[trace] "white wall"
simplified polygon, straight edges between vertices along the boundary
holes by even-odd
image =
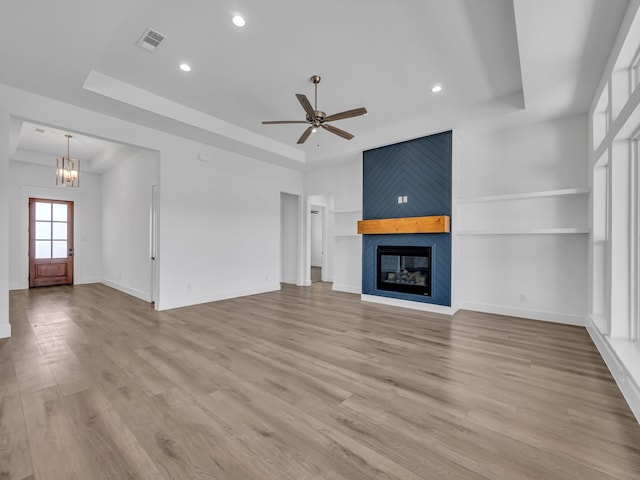
[[[99,282],[102,277],[101,264],[101,186],[99,176],[86,172],[81,172],[80,188],[55,187],[54,158],[50,167],[16,161],[9,162],[9,174],[11,181],[8,188],[10,212],[9,219],[9,249],[10,255],[9,280],[11,289],[28,289],[28,253],[29,243],[28,228],[29,216],[28,203],[30,197],[57,200],[74,201],[74,284]]]
[[[280,191],[300,193],[302,185],[301,173],[215,148],[177,138],[161,149],[160,226],[160,308],[164,309],[275,290],[280,288],[281,249],[280,244]]]
[[[576,116],[514,128],[495,129],[481,123],[454,131],[454,213],[453,217],[454,243],[454,297],[461,308],[584,325],[586,307],[588,196],[585,192],[587,185],[587,131],[586,116]],[[334,215],[329,215],[334,229],[332,258],[334,289],[359,293],[361,286],[361,237],[345,235],[361,216],[362,200],[362,161],[360,156],[344,163],[307,172],[305,176],[306,193],[323,193],[334,196]],[[580,187],[582,193],[574,195],[552,195],[511,200],[481,201],[487,196],[555,191]]]
[[[455,178],[457,201],[457,209],[454,218],[456,233],[456,275],[460,308],[545,320],[584,325],[586,310],[588,196],[585,192],[587,184],[587,116],[578,116],[532,124],[522,127],[493,130],[479,125],[456,130],[458,152]],[[548,193],[573,188],[582,188],[581,193],[568,195]]]
[[[152,283],[151,279],[150,222],[152,186],[159,183],[159,156],[157,152],[146,150],[129,153],[114,167],[102,175],[102,190],[103,194],[102,217],[103,247],[102,251],[103,283],[150,302]]]
[[[301,195],[303,186],[302,173],[266,163],[119,119],[12,88],[0,85],[0,142],[8,146],[9,120],[12,116],[63,128],[87,135],[105,138],[159,152],[160,156],[158,275],[159,279],[157,308],[165,309],[224,298],[278,289],[280,270],[280,191]],[[8,198],[4,187],[0,195],[0,297],[6,299],[9,285]],[[0,305],[0,335],[9,335],[8,303]],[[0,159],[3,188],[8,178],[8,148]]]
[[[357,154],[338,164],[326,167],[317,167],[305,173],[305,191],[310,197],[321,195],[327,198],[327,212],[326,227],[327,243],[325,247],[325,252],[327,268],[326,277],[328,281],[333,281],[333,290],[355,293],[361,293],[362,277],[362,237],[356,234],[357,220],[362,219],[362,154]]]

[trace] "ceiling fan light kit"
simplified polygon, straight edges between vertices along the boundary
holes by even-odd
[[[322,128],[345,139],[350,140],[355,136],[347,132],[327,123],[328,122],[350,118],[367,114],[366,108],[362,107],[329,115],[317,108],[317,89],[322,77],[318,75],[313,75],[310,79],[314,86],[314,106],[312,106],[305,94],[295,94],[306,114],[305,120],[267,121],[263,121],[262,124],[309,124],[308,128],[304,131],[298,140],[296,144],[302,144],[307,140],[311,133],[316,131],[318,128]]]

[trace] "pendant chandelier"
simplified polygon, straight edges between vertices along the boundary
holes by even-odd
[[[71,159],[69,151],[69,145],[72,135],[68,134],[64,134],[67,139],[67,157],[58,157],[56,161],[56,185],[59,185],[71,187],[79,187],[79,177],[80,161],[76,159]]]

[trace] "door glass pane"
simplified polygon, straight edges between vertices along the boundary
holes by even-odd
[[[39,240],[47,240],[51,239],[51,223],[44,221],[36,221],[36,225],[35,238]]]
[[[35,243],[35,259],[47,259],[51,258],[51,241],[47,241],[37,240]]]
[[[65,204],[53,204],[53,216],[52,220],[55,221],[59,221],[66,222],[67,220],[67,205]]]
[[[67,240],[67,223],[58,222],[54,222],[52,223],[53,229],[53,239],[58,240]]]
[[[53,241],[53,257],[51,258],[66,258],[67,256],[67,241]]]
[[[35,202],[35,214],[36,220],[40,220],[49,221],[51,220],[51,204],[47,203]]]

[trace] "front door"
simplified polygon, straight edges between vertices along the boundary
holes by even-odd
[[[68,284],[73,284],[73,202],[29,198],[29,287],[35,287]]]

